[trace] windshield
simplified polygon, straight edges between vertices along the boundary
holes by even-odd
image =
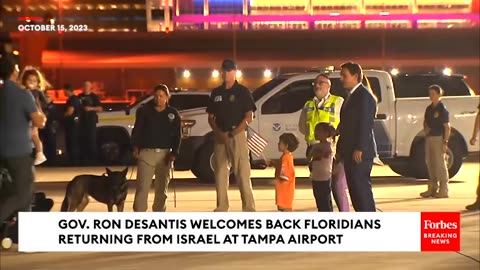
[[[172,96],[169,102],[169,105],[173,107],[179,111],[204,107],[207,107],[209,100],[209,95],[201,94],[189,94],[185,95],[172,95]]]
[[[141,103],[147,99],[151,97],[151,95],[149,94],[147,95],[146,95],[139,97],[134,97],[134,101],[128,106],[131,108],[132,108],[136,106]]]
[[[172,95],[169,101],[169,105],[180,111],[183,110],[205,107],[208,105],[209,95],[203,94],[172,94]],[[139,104],[152,97],[151,95],[145,95],[129,106],[131,108]]]
[[[436,84],[443,88],[444,92],[444,96],[471,96],[470,88],[466,84],[462,76],[446,76],[438,75],[440,76],[426,75],[411,75],[409,76],[398,76],[393,78],[395,94],[397,98],[405,98],[428,97],[428,86]]]
[[[264,96],[271,90],[277,86],[287,80],[285,79],[287,78],[274,78],[261,86],[252,92],[252,95],[255,102],[262,98]]]

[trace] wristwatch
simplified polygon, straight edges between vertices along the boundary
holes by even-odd
[[[447,144],[448,144],[448,140],[444,140],[444,143]]]

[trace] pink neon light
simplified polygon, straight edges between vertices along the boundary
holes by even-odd
[[[27,22],[32,21],[41,21],[44,19],[41,17],[30,17],[26,16],[28,17],[20,17],[19,16],[18,21],[23,21]]]
[[[468,14],[391,14],[387,16],[375,14],[369,15],[361,15],[357,14],[349,15],[348,14],[335,16],[327,15],[258,15],[224,14],[220,15],[210,15],[206,16],[202,15],[181,15],[173,17],[173,21],[183,23],[226,22],[271,22],[278,21],[282,22],[289,21],[301,21],[305,22],[326,21],[354,21],[377,20],[387,21],[398,20],[407,20],[411,21],[424,20],[464,20],[479,21],[480,17],[479,14],[470,13]]]

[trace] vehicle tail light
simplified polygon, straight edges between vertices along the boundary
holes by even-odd
[[[194,120],[183,120],[182,118],[181,122],[182,138],[184,139],[189,137],[191,133],[191,129],[196,123],[196,121]]]

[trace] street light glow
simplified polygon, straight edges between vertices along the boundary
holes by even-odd
[[[390,73],[391,73],[391,75],[395,76],[399,74],[399,70],[397,68],[393,68]]]
[[[270,69],[266,69],[264,72],[264,77],[266,78],[270,78],[272,75],[272,73]]]
[[[452,69],[447,67],[447,68],[444,69],[443,72],[444,75],[448,76],[452,75]]]
[[[183,73],[183,77],[186,78],[190,78],[191,74],[189,70],[184,70]]]
[[[219,76],[219,71],[215,69],[215,70],[212,71],[212,77],[214,78],[218,78]]]
[[[242,77],[242,72],[239,70],[236,71],[236,76],[238,77]]]

